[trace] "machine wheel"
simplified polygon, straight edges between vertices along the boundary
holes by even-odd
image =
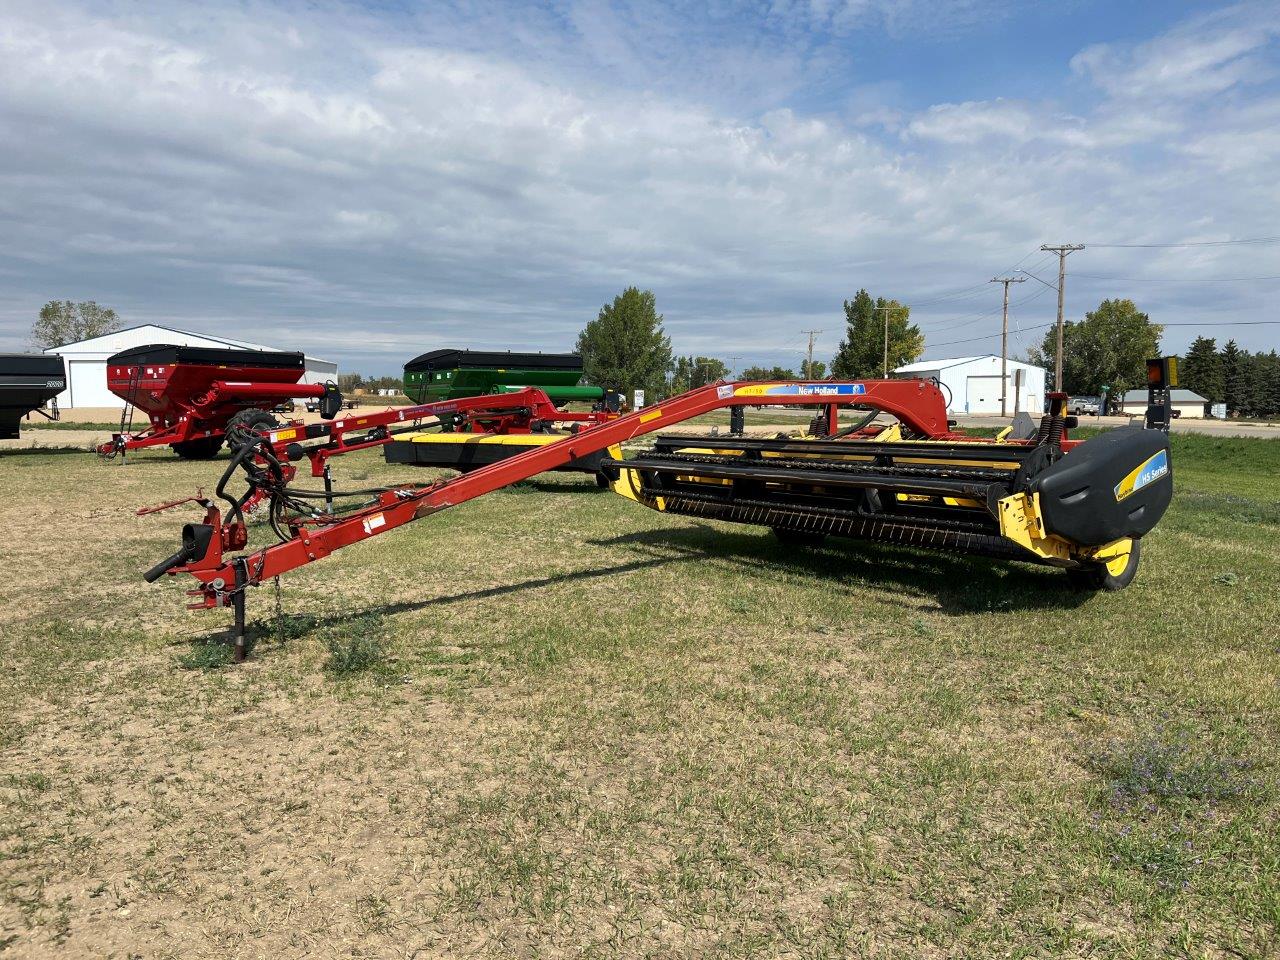
[[[799,530],[783,527],[772,527],[772,531],[779,542],[785,545],[799,547],[813,547],[820,546],[826,538],[826,534],[821,532]]]
[[[1110,563],[1097,563],[1084,567],[1068,570],[1067,574],[1073,585],[1080,589],[1093,590],[1117,591],[1125,588],[1133,581],[1139,565],[1141,556],[1141,539],[1134,539],[1129,554]]]
[[[595,481],[598,488],[603,490],[611,488],[612,482],[602,471],[597,471],[595,474]]]
[[[239,449],[245,441],[247,434],[255,434],[264,430],[273,429],[281,425],[280,421],[268,411],[256,409],[241,410],[230,418],[225,429],[227,448],[233,451]]]
[[[222,445],[222,438],[218,436],[195,439],[172,444],[171,448],[179,458],[189,460],[209,460],[216,456]]]

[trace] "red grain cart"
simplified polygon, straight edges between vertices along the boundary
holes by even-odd
[[[267,429],[280,424],[270,412],[275,405],[296,398],[318,398],[322,415],[331,419],[341,407],[342,398],[334,384],[299,384],[305,370],[303,353],[228,349],[170,345],[146,345],[125,350],[107,359],[108,389],[126,401],[119,432],[97,451],[107,459],[129,450],[168,444],[180,458],[209,459],[216,455],[230,431]],[[148,415],[151,426],[134,434],[126,429],[134,407]]]

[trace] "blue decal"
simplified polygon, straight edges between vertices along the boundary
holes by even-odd
[[[830,384],[786,384],[768,388],[768,394],[790,394],[822,396],[827,395],[858,395],[865,394],[866,390],[865,385],[861,383],[834,383]]]
[[[1146,486],[1167,475],[1169,471],[1168,458],[1167,452],[1162,450],[1145,461],[1132,471],[1115,487],[1114,493],[1116,501],[1121,501]]]
[[[1167,452],[1161,451],[1150,460],[1141,473],[1135,483],[1135,490],[1140,489],[1165,475],[1168,471]]]

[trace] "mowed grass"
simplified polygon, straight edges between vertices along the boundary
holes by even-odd
[[[1138,581],[1122,594],[1078,595],[1055,570],[850,542],[796,553],[761,530],[657,515],[573,477],[547,476],[445,512],[301,570],[252,594],[253,660],[231,667],[221,640],[228,612],[184,612],[181,580],[146,586],[138,573],[172,551],[193,507],[139,519],[134,508],[211,489],[221,468],[143,452],[123,466],[76,452],[0,455],[4,629],[0,657],[0,955],[29,957],[426,956],[1274,957],[1280,928],[1279,688],[1280,442],[1175,435],[1176,502],[1147,541]],[[425,474],[383,464],[375,451],[335,461],[339,482],[358,486]]]

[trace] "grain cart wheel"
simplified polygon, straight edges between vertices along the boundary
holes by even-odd
[[[1110,561],[1097,563],[1067,571],[1068,576],[1073,585],[1080,589],[1091,590],[1117,591],[1125,588],[1134,580],[1141,557],[1141,539],[1133,539],[1129,552]]]
[[[772,531],[779,542],[787,546],[802,547],[816,547],[821,545],[827,536],[824,532],[797,530],[784,527],[772,527]]]
[[[179,458],[189,460],[209,460],[216,456],[222,444],[222,437],[214,436],[173,443],[170,447]]]
[[[282,425],[270,412],[256,409],[241,410],[230,418],[225,429],[227,447],[233,451],[239,449],[246,441],[256,439],[255,435],[263,431],[274,429]]]

